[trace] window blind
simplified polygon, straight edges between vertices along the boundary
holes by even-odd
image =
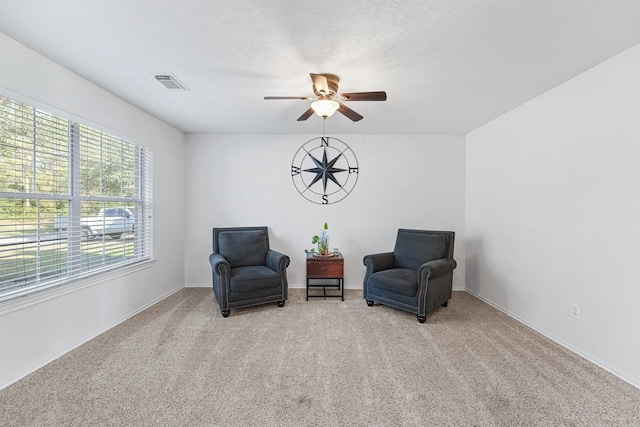
[[[0,95],[0,301],[45,288],[61,285],[77,278],[151,258],[151,212],[152,149],[43,111]]]

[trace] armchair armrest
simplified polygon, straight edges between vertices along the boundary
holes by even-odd
[[[375,272],[388,269],[393,268],[394,264],[394,256],[393,252],[385,252],[387,253],[382,253],[367,255],[363,258],[363,262],[366,267],[368,275]]]
[[[290,263],[290,258],[286,255],[282,253],[272,250],[268,250],[266,258],[266,263],[267,267],[274,271],[278,272],[282,271],[288,267]]]
[[[209,261],[211,265],[212,269],[215,274],[221,275],[225,272],[230,272],[230,266],[227,260],[221,255],[217,253],[212,253],[209,258]]]
[[[364,256],[363,262],[366,268],[363,284],[363,297],[368,300],[368,285],[369,279],[373,273],[384,270],[389,269],[394,267],[394,256],[393,252],[372,254]]]
[[[455,260],[450,258],[444,258],[446,259],[441,259],[430,261],[420,266],[418,273],[418,279],[434,279],[442,276],[450,272],[456,268],[457,264]]]

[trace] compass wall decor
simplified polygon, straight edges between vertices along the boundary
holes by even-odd
[[[356,184],[359,172],[357,160],[355,155],[349,146],[339,139],[331,137],[317,137],[308,141],[299,148],[293,159],[291,167],[291,173],[294,185],[300,194],[311,202],[318,204],[332,204],[344,199],[352,191]]]

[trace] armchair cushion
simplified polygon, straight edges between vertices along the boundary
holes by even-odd
[[[265,266],[246,266],[232,269],[230,277],[230,286],[231,292],[248,292],[260,289],[272,288],[281,286],[281,280],[279,274]]]
[[[434,260],[444,258],[446,245],[445,236],[440,235],[412,233],[410,230],[400,230],[398,234],[394,251],[394,260],[396,268],[405,268],[417,271],[422,264]]]
[[[269,248],[266,233],[261,230],[255,230],[253,231],[229,231],[221,232],[218,239],[219,252],[229,263],[232,269],[240,267],[253,266],[264,266],[266,263],[266,256]]]
[[[412,297],[416,295],[418,287],[417,280],[417,272],[414,270],[403,268],[392,268],[394,269],[383,270],[372,274],[369,279],[368,286],[375,289],[384,290],[399,295],[410,296]]]

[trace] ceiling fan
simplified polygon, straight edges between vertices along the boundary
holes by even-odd
[[[296,121],[303,121],[308,119],[314,112],[325,119],[337,111],[344,115],[355,122],[360,120],[364,117],[342,103],[344,101],[384,101],[387,99],[386,92],[382,91],[346,93],[338,93],[338,87],[339,79],[337,75],[326,73],[318,74],[310,73],[313,86],[314,97],[288,96],[265,96],[264,100],[314,100],[310,108],[299,117]]]

